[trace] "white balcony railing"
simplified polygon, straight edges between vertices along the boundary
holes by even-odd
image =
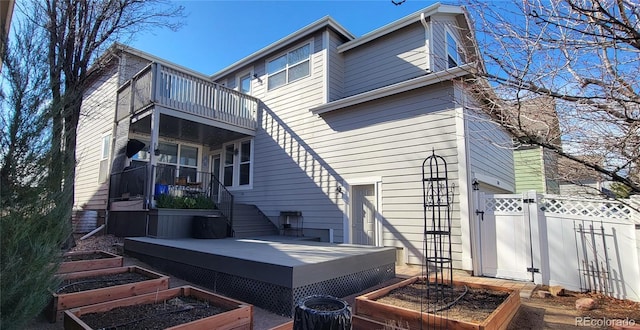
[[[256,129],[256,117],[259,99],[252,97],[181,70],[153,63],[142,70],[118,89],[117,119],[119,120],[129,115],[134,114],[154,104],[160,106],[199,117],[213,120],[252,130]]]

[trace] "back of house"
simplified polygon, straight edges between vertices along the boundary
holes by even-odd
[[[423,186],[425,175],[423,161],[434,153],[446,162],[448,183],[452,197],[450,208],[453,267],[472,270],[471,229],[475,219],[471,182],[479,182],[479,189],[488,192],[513,192],[515,185],[510,138],[477,110],[477,101],[466,90],[465,79],[475,67],[476,52],[466,13],[461,7],[436,4],[356,38],[331,17],[321,18],[209,77],[120,44],[112,65],[85,97],[84,107],[96,114],[84,117],[80,127],[75,207],[109,213],[109,221],[120,212],[138,212],[139,216],[158,208],[158,195],[168,192],[181,198],[200,193],[213,200],[225,216],[232,217],[237,237],[243,234],[243,217],[252,212],[261,215],[279,234],[302,235],[329,242],[398,247],[399,263],[423,264],[425,213]],[[131,140],[144,142],[143,149],[128,157],[124,154]],[[145,217],[127,217],[140,223],[135,234],[144,234]],[[141,174],[123,180],[123,174],[136,170]],[[228,208],[229,199],[221,200],[222,196],[232,196],[234,206]],[[246,233],[260,235],[258,229]],[[142,188],[134,189],[138,179]]]

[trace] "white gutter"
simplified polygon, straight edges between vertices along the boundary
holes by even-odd
[[[308,110],[313,114],[318,115],[378,99],[400,93],[449,80],[467,75],[473,72],[474,68],[473,64],[469,63],[449,69],[429,74],[398,83],[348,97],[315,107]]]
[[[366,34],[361,37],[343,44],[337,47],[339,53],[352,49],[397,30],[414,23],[421,19],[421,16],[431,16],[437,13],[442,14],[452,14],[456,15],[464,13],[463,9],[459,6],[443,5],[439,3],[436,3],[430,6],[384,26]]]

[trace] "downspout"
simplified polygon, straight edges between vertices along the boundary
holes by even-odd
[[[430,22],[427,22],[424,11],[420,16],[420,20],[425,30],[425,40],[426,66],[425,71],[428,73],[432,72],[431,65],[431,29]]]

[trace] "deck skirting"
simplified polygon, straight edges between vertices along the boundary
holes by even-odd
[[[201,240],[202,244],[207,244],[211,252],[195,251],[195,245],[189,249],[185,247],[169,246],[171,240],[159,240],[163,244],[154,244],[154,239],[144,238],[145,242],[140,239],[125,239],[125,249],[126,253],[163,272],[204,287],[215,293],[220,294],[258,306],[277,314],[292,317],[297,301],[311,295],[321,294],[343,297],[359,292],[395,277],[395,249],[343,246],[335,245],[336,257],[324,256],[317,258],[310,254],[307,262],[292,262],[291,258],[287,259],[286,253],[274,248],[268,260],[253,260],[245,259],[232,253],[225,253],[230,247],[235,251],[242,250],[242,243],[232,239],[218,240]],[[329,244],[314,242],[286,243],[286,248],[292,248],[292,243],[301,250],[307,249],[311,251],[320,247],[329,248]],[[366,261],[364,263],[355,261],[357,259]],[[211,248],[215,244],[219,248]],[[179,241],[174,245],[181,245]]]

